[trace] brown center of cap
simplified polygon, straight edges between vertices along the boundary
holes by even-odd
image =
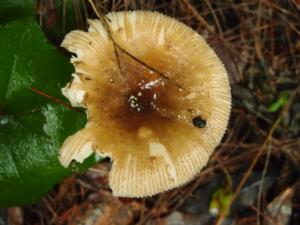
[[[151,127],[156,127],[163,126],[164,121],[175,121],[172,115],[176,112],[172,112],[172,105],[177,104],[167,97],[171,95],[175,96],[180,95],[180,91],[177,87],[173,87],[169,80],[167,80],[155,72],[146,70],[142,73],[137,73],[129,71],[124,71],[129,87],[127,93],[119,98],[124,98],[123,102],[115,112],[115,114],[122,115],[118,120],[120,126],[127,129],[129,127],[136,129],[144,126]]]
[[[163,88],[165,84],[165,80],[164,82],[162,78],[159,78],[155,79],[138,79],[139,81],[137,87],[130,88],[133,89],[133,90],[128,97],[128,103],[129,109],[138,112],[149,112],[158,110],[158,106],[160,103],[163,97]]]
[[[93,114],[100,113],[101,123],[105,123],[105,121],[115,121],[118,130],[122,130],[125,132],[132,132],[136,133],[141,127],[149,127],[150,129],[157,130],[164,129],[170,122],[174,123],[179,121],[177,116],[182,112],[178,110],[178,102],[181,101],[184,96],[184,91],[176,85],[175,81],[162,76],[159,72],[156,72],[146,66],[141,64],[128,56],[124,54],[120,54],[119,57],[121,71],[117,70],[111,73],[110,76],[105,79],[105,84],[100,84],[96,96],[100,111]],[[187,110],[187,108],[181,109],[182,110]]]

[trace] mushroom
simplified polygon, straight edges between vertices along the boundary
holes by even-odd
[[[62,93],[69,99],[72,105],[86,108],[87,120],[86,126],[75,134],[67,138],[60,150],[59,160],[63,166],[67,167],[73,159],[80,163],[93,152],[106,157],[110,157],[113,162],[109,177],[109,184],[115,196],[132,197],[141,197],[150,196],[182,185],[190,181],[206,164],[210,156],[220,141],[226,129],[229,117],[231,105],[230,87],[226,71],[222,63],[213,50],[199,34],[179,21],[156,12],[144,11],[124,11],[110,13],[105,16],[107,23],[96,20],[88,20],[89,27],[88,32],[76,30],[67,34],[61,46],[75,54],[71,59],[75,69],[73,80],[62,89]]]

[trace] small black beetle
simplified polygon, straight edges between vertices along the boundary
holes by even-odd
[[[194,126],[200,128],[204,128],[206,125],[206,120],[204,120],[199,116],[198,116],[194,118],[193,119],[192,121]]]

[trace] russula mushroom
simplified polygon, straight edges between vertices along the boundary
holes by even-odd
[[[231,107],[231,98],[229,82],[225,68],[213,50],[199,34],[182,23],[160,13],[145,11],[125,11],[106,14],[107,23],[103,24],[98,20],[88,20],[89,27],[88,32],[75,30],[66,35],[62,46],[76,55],[71,60],[75,68],[72,81],[62,89],[63,94],[69,99],[72,105],[86,108],[88,122],[84,128],[66,139],[60,151],[59,159],[62,165],[66,167],[74,160],[81,162],[93,152],[111,158],[113,162],[109,177],[109,184],[115,196],[138,197],[150,196],[168,190],[186,183],[192,179],[206,164],[213,151],[219,143],[226,129]]]

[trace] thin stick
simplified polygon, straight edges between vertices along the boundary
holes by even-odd
[[[271,145],[271,140],[270,142],[267,151],[266,159],[262,174],[261,178],[261,182],[260,182],[258,194],[257,207],[258,212],[261,212],[261,200],[260,200],[263,190],[265,177],[267,173],[269,165],[271,154],[272,149],[270,145]],[[261,224],[260,217],[261,217],[260,213],[257,213],[256,217],[257,221],[257,224],[259,225]],[[263,213],[262,214],[263,216]]]
[[[120,50],[131,58],[136,61],[142,65],[155,72],[165,79],[170,81],[174,84],[179,88],[183,90],[184,90],[183,86],[180,85],[170,79],[171,78],[167,76],[160,71],[147,64],[147,63],[139,59],[130,53],[122,47],[116,42],[112,36],[112,31],[111,33],[110,27],[107,22],[107,17],[100,12],[102,11],[98,9],[93,0],[89,0],[89,2],[91,5],[94,11],[103,24],[107,32],[110,39],[113,43],[115,50],[117,61],[121,74],[124,75],[123,71],[122,71],[119,59],[119,56],[116,50],[116,48]]]
[[[238,195],[242,189],[252,172],[259,159],[260,158],[269,142],[272,138],[273,134],[281,122],[283,118],[283,116],[288,110],[289,109],[292,102],[298,92],[300,88],[298,87],[299,88],[295,90],[291,96],[289,101],[283,109],[275,122],[271,128],[265,140],[252,162],[250,166],[246,172],[243,178],[239,184],[237,188],[228,205],[226,205],[226,208],[229,209],[238,196]],[[223,217],[216,222],[216,225],[222,224],[222,223],[225,218]]]
[[[63,101],[44,92],[35,88],[31,87],[29,89],[34,92],[49,99],[50,99],[55,102],[61,105],[65,106],[65,107],[80,113],[82,114],[86,114],[85,113],[71,106],[70,104],[66,103]]]
[[[65,35],[66,29],[66,4],[65,0],[62,0],[62,35]]]

